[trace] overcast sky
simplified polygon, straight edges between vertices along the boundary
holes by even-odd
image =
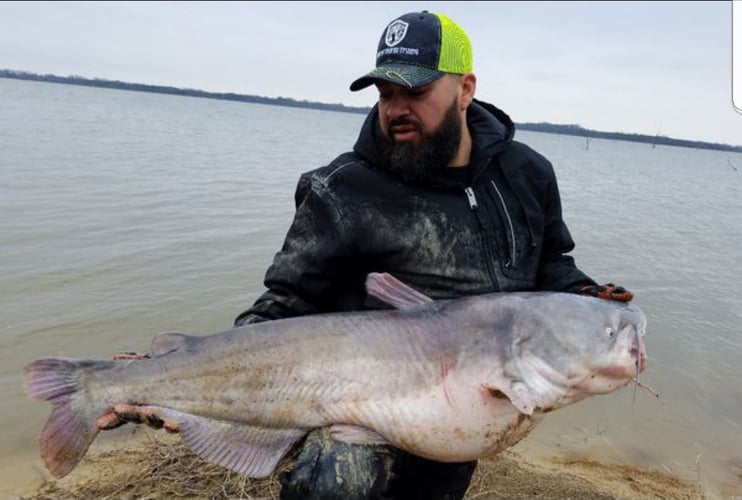
[[[348,88],[351,81],[373,67],[377,42],[386,24],[403,13],[425,9],[447,15],[459,23],[470,36],[474,50],[474,70],[478,78],[477,97],[499,106],[517,122],[547,122],[579,125],[597,130],[637,133],[742,145],[742,114],[735,111],[732,99],[732,2],[453,2],[0,2],[0,68],[230,92],[370,107],[377,100],[374,87],[353,94]]]

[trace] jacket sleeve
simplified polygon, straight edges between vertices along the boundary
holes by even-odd
[[[267,289],[252,306],[235,318],[235,326],[262,321],[329,311],[337,299],[338,289],[337,282],[341,280],[351,252],[344,236],[343,219],[332,194],[323,183],[322,179],[309,172],[300,177],[295,195],[296,212],[283,244],[266,273],[264,283]]]
[[[548,165],[550,175],[547,182],[544,200],[544,227],[543,244],[537,280],[537,288],[542,290],[563,291],[571,291],[584,285],[592,285],[596,283],[578,268],[569,253],[574,249],[575,245],[570,233],[562,217],[561,201],[556,178],[550,163]]]

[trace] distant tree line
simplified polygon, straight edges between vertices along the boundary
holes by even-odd
[[[742,146],[678,139],[671,138],[658,134],[654,136],[641,134],[630,133],[605,132],[586,129],[578,125],[562,125],[546,123],[526,123],[517,125],[519,129],[540,132],[584,137],[588,141],[594,138],[629,141],[633,142],[650,143],[654,146],[659,145],[686,147],[700,149],[707,149],[723,151],[742,152]]]
[[[6,78],[108,88],[135,91],[244,102],[271,105],[275,105],[331,111],[367,114],[371,108],[314,102],[284,97],[274,98],[242,94],[210,92],[200,90],[156,85],[133,83],[95,78],[91,79],[75,75],[65,77],[48,74],[41,75],[29,72],[5,69],[0,69],[0,78]],[[576,125],[563,125],[547,123],[519,123],[516,128],[523,130],[584,137],[588,141],[593,138],[597,138],[647,143],[653,146],[662,145],[737,152],[742,152],[742,146],[668,138],[659,134],[654,136],[641,134],[595,131]]]
[[[0,77],[9,78],[86,86],[155,93],[235,101],[260,104],[275,105],[344,112],[367,113],[371,108],[352,107],[341,104],[331,104],[312,102],[304,100],[300,101],[291,98],[283,97],[273,98],[242,94],[209,92],[200,90],[156,85],[133,83],[95,78],[90,79],[75,75],[64,77],[48,74],[41,75],[28,72],[3,69],[0,69]]]

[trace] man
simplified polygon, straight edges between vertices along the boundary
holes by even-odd
[[[468,37],[460,27],[446,16],[425,12],[405,14],[391,22],[381,35],[374,70],[351,83],[352,92],[374,85],[379,90],[378,102],[366,119],[352,152],[342,154],[327,166],[301,175],[295,195],[296,215],[281,248],[265,276],[266,291],[252,307],[238,316],[235,325],[292,316],[380,307],[365,295],[364,280],[369,271],[388,272],[430,297],[441,299],[498,291],[533,290],[575,291],[620,300],[631,300],[630,292],[608,285],[600,287],[576,267],[568,253],[575,247],[561,214],[561,204],[553,167],[543,156],[513,139],[515,126],[507,114],[492,105],[474,99],[477,81],[472,71],[472,51]],[[282,498],[463,498],[477,462],[458,464],[435,463],[388,447],[346,444],[331,440],[321,430],[309,434],[292,469],[282,475]]]

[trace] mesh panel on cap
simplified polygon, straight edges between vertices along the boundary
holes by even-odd
[[[435,14],[439,19],[441,26],[441,52],[437,70],[448,73],[462,74],[471,72],[473,68],[473,55],[470,40],[462,28],[449,18],[440,14]]]

